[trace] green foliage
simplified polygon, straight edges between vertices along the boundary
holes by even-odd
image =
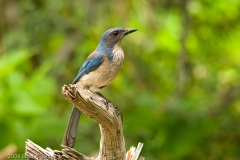
[[[138,28],[138,31],[126,37],[122,42],[122,47],[125,53],[125,61],[122,69],[116,80],[101,93],[118,105],[124,116],[124,132],[127,148],[140,142],[144,143],[142,155],[149,159],[238,159],[240,155],[239,151],[240,119],[240,51],[240,2],[235,0],[227,1],[221,0],[211,1],[203,0],[179,1],[175,0],[123,1],[59,1],[55,0],[47,1],[37,0],[33,1],[27,0],[22,1],[2,0],[0,14],[3,23],[0,27],[3,36],[0,42],[0,51],[7,51],[0,54],[0,150],[12,142],[18,146],[17,153],[24,153],[24,141],[29,138],[41,146],[59,149],[71,109],[71,105],[65,100],[61,93],[61,87],[65,84],[69,84],[75,77],[81,65],[89,54],[94,50],[103,32],[108,28],[117,26]],[[83,115],[80,125],[76,149],[88,155],[98,150],[100,135],[98,125],[87,117]]]

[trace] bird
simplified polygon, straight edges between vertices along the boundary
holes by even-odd
[[[87,58],[81,67],[76,77],[71,84],[75,84],[80,89],[89,90],[93,92],[97,92],[104,88],[112,82],[117,76],[124,60],[124,53],[120,45],[123,38],[127,35],[138,30],[134,28],[113,27],[115,28],[111,28],[104,32],[96,48]],[[63,138],[62,145],[67,146],[73,148],[75,144],[77,131],[80,118],[82,112],[77,108],[73,106],[65,133]]]

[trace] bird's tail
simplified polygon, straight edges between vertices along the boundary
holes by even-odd
[[[81,111],[77,108],[73,106],[69,121],[66,129],[62,143],[62,145],[67,146],[73,148],[75,144],[76,138],[78,127],[79,122],[81,114]]]

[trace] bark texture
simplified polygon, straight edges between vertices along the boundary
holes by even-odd
[[[88,90],[78,90],[77,85],[64,85],[62,89],[62,93],[69,102],[95,121],[99,124],[101,135],[99,154],[96,158],[92,157],[92,158],[86,156],[80,153],[72,148],[65,146],[61,146],[63,147],[62,151],[54,150],[48,148],[44,149],[36,144],[29,140],[26,141],[26,154],[27,158],[31,160],[50,159],[62,160],[69,159],[76,160],[74,159],[87,160],[137,160],[143,145],[142,142],[138,144],[137,148],[131,147],[126,155],[124,136],[123,135],[123,124],[122,115],[117,106],[110,102],[110,101],[100,94],[93,93]],[[142,157],[140,157],[140,160],[145,159]]]

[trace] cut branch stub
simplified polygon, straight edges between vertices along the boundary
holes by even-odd
[[[88,90],[80,90],[74,85],[66,86],[65,84],[62,91],[66,99],[85,114],[94,120],[99,123],[101,135],[100,147],[99,154],[97,158],[91,158],[84,155],[78,152],[72,148],[65,146],[61,146],[63,147],[62,151],[55,150],[49,149],[51,148],[44,149],[36,144],[29,140],[26,141],[26,158],[31,160],[53,159],[58,160],[70,160],[68,159],[77,160],[77,159],[86,160],[137,160],[143,145],[142,142],[138,144],[137,148],[132,147],[128,152],[126,156],[124,137],[123,136],[122,121],[122,117],[121,113],[116,106],[103,96],[99,94],[95,94]],[[144,158],[142,157],[139,159],[144,160]]]
[[[122,118],[121,113],[116,106],[103,96],[98,94],[93,93],[88,90],[82,90],[78,89],[76,85],[72,85],[68,86],[64,85],[62,91],[66,99],[76,107],[82,112],[95,121],[99,124],[101,133],[101,137],[99,155],[98,159],[106,159],[111,160],[113,159],[124,160],[126,155],[125,144],[123,135],[122,122]]]

